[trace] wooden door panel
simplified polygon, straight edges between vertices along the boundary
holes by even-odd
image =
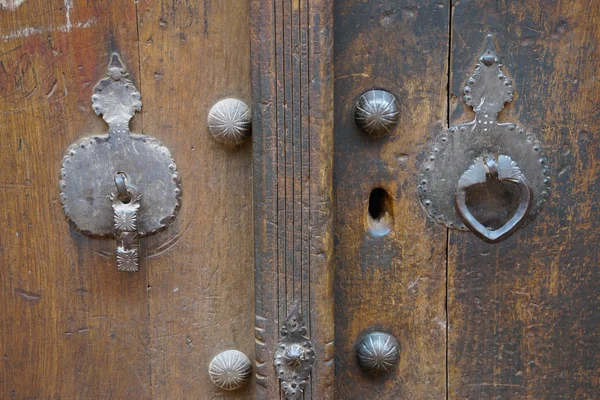
[[[9,398],[144,397],[150,395],[148,337],[145,268],[138,275],[116,274],[112,243],[84,238],[69,225],[61,209],[58,184],[61,161],[68,145],[84,134],[102,132],[104,128],[92,111],[90,101],[92,86],[105,74],[109,51],[120,49],[137,82],[138,63],[134,4],[126,1],[99,1],[89,8],[84,0],[72,2],[29,0],[13,11],[0,10],[0,132],[0,150],[4,164],[0,186],[2,233],[0,237],[0,297],[0,351],[2,355],[0,397]]]
[[[248,18],[247,4],[236,1],[214,2],[50,1],[0,2],[0,145],[0,153],[6,165],[0,171],[0,188],[2,231],[0,238],[1,291],[0,332],[0,398],[214,398],[224,396],[210,381],[207,369],[211,358],[222,350],[235,348],[253,358],[253,303],[251,161],[251,143],[230,149],[217,143],[205,129],[209,106],[224,97],[237,97],[250,104]],[[117,273],[115,259],[115,241],[85,237],[70,227],[61,209],[58,185],[60,165],[67,147],[82,136],[106,132],[106,125],[91,109],[92,88],[105,74],[111,52],[119,52],[142,96],[143,111],[132,120],[132,131],[155,136],[171,150],[183,179],[183,206],[177,220],[165,231],[141,241],[141,270],[137,273]],[[252,384],[232,398],[253,398]]]
[[[462,87],[473,69],[485,34],[492,33],[504,62],[503,71],[513,79],[516,90],[514,99],[500,115],[500,121],[511,121],[521,124],[540,138],[549,160],[553,185],[551,198],[537,219],[503,242],[495,245],[486,244],[470,234],[451,231],[448,250],[449,370],[449,398],[548,399],[590,399],[597,398],[600,339],[599,307],[598,264],[599,216],[593,211],[599,198],[598,161],[600,156],[597,132],[599,128],[597,105],[600,99],[597,82],[599,49],[597,24],[600,8],[597,2],[540,2],[523,0],[508,2],[485,1],[457,3],[454,8],[452,26],[451,124],[473,118],[462,102]]]
[[[427,398],[438,399],[445,396],[445,356],[446,326],[445,303],[446,232],[427,219],[416,198],[417,172],[422,155],[421,151],[445,121],[447,108],[447,49],[449,10],[448,2],[428,1],[418,5],[410,1],[347,1],[335,2],[335,132],[334,174],[336,258],[335,292],[336,366],[336,398]],[[385,137],[371,138],[356,126],[353,116],[354,104],[362,93],[373,88],[386,89],[395,95],[399,102],[400,120],[398,127]],[[361,371],[356,360],[356,344],[368,333],[377,330],[393,334],[400,343],[399,367],[385,377],[373,378]],[[389,234],[382,236],[369,229],[369,202],[371,191],[382,187],[391,197],[390,213],[394,216]]]
[[[257,399],[285,399],[287,394],[301,390],[301,398],[332,399],[334,373],[333,364],[334,343],[333,304],[332,164],[333,142],[333,61],[332,2],[328,0],[294,0],[278,2],[251,0],[252,79],[254,142],[254,181],[256,316],[256,365]],[[314,364],[309,366],[310,377],[305,375],[305,363],[299,364],[280,375],[275,370],[277,353],[290,348],[280,343],[285,332],[302,330],[298,317],[304,320],[306,332],[291,345],[301,346],[304,359],[315,358]],[[290,320],[285,331],[285,320]]]
[[[235,97],[250,104],[250,53],[248,8],[246,3],[238,0],[216,2],[169,2],[142,1],[138,2],[142,91],[145,100],[143,122],[144,133],[159,137],[171,148],[182,177],[184,198],[181,211],[177,219],[164,235],[149,238],[147,243],[150,340],[149,346],[152,357],[152,394],[157,398],[215,398],[223,396],[223,391],[211,383],[207,368],[212,357],[227,349],[237,349],[252,359],[254,352],[254,299],[252,237],[252,148],[250,139],[234,149],[215,141],[206,128],[208,111],[215,102],[228,97]],[[252,398],[254,383],[250,382],[245,390],[235,392],[230,398]]]

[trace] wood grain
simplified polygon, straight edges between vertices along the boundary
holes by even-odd
[[[251,4],[253,92],[254,104],[254,180],[256,317],[257,399],[273,399],[281,397],[273,362],[282,323],[297,303],[306,322],[316,358],[312,374],[304,391],[304,399],[328,399],[333,397],[333,255],[331,174],[333,145],[332,4],[326,0],[298,0],[278,2],[253,0]]]
[[[500,244],[488,245],[470,234],[451,232],[449,246],[449,398],[542,399],[597,399],[600,386],[600,290],[597,284],[600,277],[598,244],[600,218],[595,210],[600,194],[598,171],[600,159],[598,105],[600,101],[598,82],[600,49],[597,44],[600,38],[597,21],[600,16],[600,4],[594,1],[565,2],[505,1],[490,1],[456,3],[452,25],[452,123],[473,118],[460,101],[462,85],[472,71],[486,34],[493,34],[504,63],[503,71],[515,81],[515,99],[500,116],[500,120],[520,123],[540,137],[548,158],[554,185],[550,200],[537,219]]]
[[[28,0],[0,2],[0,202],[0,399],[82,398],[280,398],[279,382],[274,374],[273,357],[283,320],[295,302],[301,306],[318,357],[304,399],[342,398],[594,399],[600,386],[599,222],[595,206],[600,201],[599,76],[600,6],[596,1],[456,1],[358,0],[221,1]],[[516,97],[499,118],[521,124],[542,138],[555,186],[550,200],[538,218],[501,244],[489,245],[467,233],[448,231],[428,219],[417,200],[417,171],[433,137],[447,125],[469,120],[473,114],[459,99],[487,33],[494,34],[508,76],[515,80]],[[141,271],[134,274],[116,273],[114,241],[86,238],[69,226],[59,204],[59,166],[67,146],[83,136],[106,132],[106,124],[92,112],[90,96],[113,51],[119,52],[143,98],[143,112],[132,120],[132,131],[156,136],[171,150],[183,177],[183,208],[175,223],[168,230],[142,241]],[[230,95],[250,103],[250,59],[254,102],[254,143],[227,149],[212,139],[206,128],[207,111],[217,101]],[[400,100],[400,125],[389,138],[369,139],[353,124],[352,107],[360,94],[370,88],[386,88]],[[400,366],[389,376],[375,379],[365,376],[356,364],[355,345],[373,329],[394,333],[401,345]],[[225,394],[211,384],[206,370],[212,356],[231,347],[256,357],[256,379],[243,391]],[[368,195],[379,186],[391,195],[394,220],[390,234],[377,237],[368,232]],[[336,377],[333,367],[335,301]]]
[[[182,175],[183,189],[183,207],[175,224],[161,237],[149,238],[147,247],[150,326],[150,350],[152,357],[152,395],[157,398],[223,398],[223,392],[211,383],[207,371],[210,360],[221,351],[235,349],[244,352],[252,360],[254,354],[253,327],[252,195],[251,146],[250,140],[235,148],[226,147],[214,140],[207,130],[207,113],[213,104],[226,97],[238,98],[250,104],[250,74],[248,29],[248,10],[238,0],[216,2],[166,2],[142,1],[138,3],[140,38],[141,79],[146,99],[143,125],[144,133],[158,135],[172,149]],[[244,390],[228,394],[228,398],[252,398],[254,384],[250,383]]]
[[[138,4],[140,27],[140,52],[144,89],[148,98],[144,123],[144,133],[160,132],[161,137],[174,148],[184,187],[184,206],[176,224],[166,234],[168,238],[150,238],[153,249],[149,262],[150,346],[152,354],[152,381],[153,395],[158,398],[194,398],[201,393],[208,398],[220,397],[223,393],[212,385],[205,371],[212,357],[225,349],[238,349],[253,358],[253,301],[251,171],[251,144],[247,142],[236,148],[228,148],[215,141],[206,128],[207,114],[212,105],[222,98],[236,97],[250,104],[248,20],[248,11],[236,1],[214,3],[162,2],[159,7],[153,2],[143,1]],[[253,383],[243,391],[237,392],[231,398],[251,398]]]
[[[364,1],[346,0],[335,4],[335,154],[334,169],[336,268],[335,281],[336,397],[342,399],[439,399],[445,396],[445,372],[446,323],[445,302],[446,232],[426,217],[417,200],[417,173],[426,145],[446,119],[447,102],[447,48],[449,13],[449,2],[429,1],[417,5],[411,1]],[[363,91],[381,87],[394,94],[399,101],[400,124],[387,138],[371,138],[357,128],[353,118],[353,106]],[[401,346],[399,367],[388,375],[377,378],[367,376],[360,370],[356,357],[355,347],[366,334],[376,330],[388,332],[397,338]],[[394,220],[389,234],[381,236],[370,232],[368,222],[369,196],[375,188],[382,188],[391,196],[391,210]]]

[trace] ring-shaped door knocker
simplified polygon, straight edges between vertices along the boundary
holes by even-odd
[[[491,243],[497,243],[507,238],[538,214],[549,197],[551,180],[549,174],[548,161],[536,136],[514,123],[498,123],[498,115],[506,103],[513,101],[514,87],[512,81],[501,70],[502,65],[491,36],[488,35],[474,72],[463,89],[465,103],[473,108],[476,117],[473,121],[453,126],[438,135],[421,167],[418,190],[421,202],[430,217],[450,228],[471,231],[480,238]],[[498,226],[489,226],[479,220],[469,208],[469,189],[479,185],[486,185],[490,188],[497,182],[517,185],[518,190],[512,192],[519,197],[514,210],[503,210],[507,221]]]

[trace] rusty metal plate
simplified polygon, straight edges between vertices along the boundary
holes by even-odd
[[[175,217],[180,207],[181,192],[180,177],[169,150],[156,139],[144,135],[129,134],[129,121],[141,107],[140,94],[129,79],[128,75],[117,54],[113,54],[107,77],[99,82],[94,89],[92,100],[95,112],[102,115],[110,127],[107,135],[87,137],[70,146],[63,160],[60,185],[61,193],[60,197],[65,214],[78,230],[88,235],[106,237],[114,237],[116,233],[113,205],[111,196],[115,191],[115,175],[120,172],[125,173],[129,181],[141,194],[140,206],[137,215],[137,228],[139,236],[150,235],[167,226]]]
[[[532,205],[524,222],[530,221],[538,214],[549,197],[551,180],[549,176],[548,159],[544,154],[541,144],[534,134],[513,123],[498,123],[497,118],[505,103],[512,101],[514,89],[512,81],[505,76],[501,69],[501,63],[491,36],[488,36],[473,75],[468,79],[463,91],[466,104],[473,107],[476,116],[473,121],[452,127],[438,135],[423,163],[420,170],[418,190],[421,202],[428,214],[438,222],[450,228],[468,230],[456,212],[454,198],[459,180],[465,171],[479,158],[503,155],[510,157],[516,163],[532,190],[533,196]]]

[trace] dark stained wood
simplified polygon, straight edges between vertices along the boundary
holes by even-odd
[[[0,173],[0,305],[0,399],[146,398],[150,396],[150,362],[146,292],[146,264],[138,274],[117,273],[114,252],[115,241],[89,239],[74,231],[69,225],[61,209],[58,182],[62,157],[71,143],[87,134],[106,132],[106,127],[91,109],[92,87],[105,75],[110,52],[119,51],[130,70],[134,81],[139,84],[135,3],[128,1],[96,1],[28,0],[15,10],[0,10],[0,153],[3,163]],[[139,117],[132,127],[139,130]]]
[[[147,1],[138,2],[142,95],[144,103],[143,132],[159,137],[172,151],[182,177],[183,191],[183,206],[175,223],[163,234],[148,239],[146,248],[150,326],[149,348],[152,358],[152,395],[156,398],[190,399],[195,398],[220,398],[253,399],[254,381],[243,390],[227,394],[211,383],[207,370],[209,361],[222,350],[235,349],[244,352],[250,359],[254,359],[254,310],[252,208],[252,146],[250,140],[235,148],[226,147],[213,139],[207,129],[207,114],[212,105],[223,98],[234,97],[251,104],[250,89],[250,53],[248,3],[240,0],[212,1]]]
[[[244,390],[226,395],[211,383],[207,372],[210,359],[222,350],[235,348],[254,358],[254,324],[251,142],[231,150],[214,141],[206,129],[207,109],[222,97],[233,96],[250,103],[250,69],[248,4],[239,0],[192,2],[27,0],[15,10],[0,10],[0,155],[4,162],[0,172],[0,305],[0,399],[75,399],[220,398],[253,399],[253,382]],[[131,131],[147,133],[161,140],[172,151],[183,180],[183,207],[175,223],[166,231],[142,241],[141,272],[117,273],[113,240],[87,238],[70,228],[60,206],[58,185],[60,165],[68,145],[87,134],[106,132],[106,125],[91,109],[92,88],[104,74],[112,51],[119,52],[142,96],[143,114],[134,118]]]
[[[446,232],[427,218],[417,199],[417,172],[429,142],[446,120],[447,100],[447,51],[449,12],[449,2],[377,1],[344,0],[335,2],[335,151],[334,172],[336,260],[335,289],[336,399],[443,399],[446,391],[446,319],[445,304]],[[385,88],[398,98],[400,109],[400,123],[390,137],[370,139],[356,127],[353,117],[353,105],[363,92],[374,88]],[[377,378],[367,376],[359,369],[354,348],[364,336],[375,329],[393,334],[399,341],[401,349],[399,367],[388,376]],[[391,232],[385,236],[372,235],[368,228],[369,193],[376,188],[384,188],[390,196],[394,220]]]
[[[600,101],[597,77],[600,73],[599,29],[600,3],[593,1],[490,1],[456,3],[452,25],[452,124],[472,117],[460,101],[462,86],[472,70],[486,34],[493,33],[504,62],[504,70],[514,81],[516,89],[515,99],[500,116],[500,120],[518,122],[539,136],[545,145],[554,184],[550,200],[536,220],[499,245],[488,245],[470,234],[450,232],[449,248],[449,399],[597,399],[600,386],[600,290],[597,283],[600,279],[599,259],[600,217],[595,210],[600,198],[599,164],[600,156],[598,105]]]
[[[283,322],[294,304],[298,304],[308,327],[309,335],[316,354],[316,360],[312,375],[305,390],[304,398],[329,399],[333,397],[333,254],[331,177],[333,140],[332,19],[332,2],[327,0],[296,0],[279,2],[252,0],[251,4],[253,92],[254,106],[254,183],[256,298],[256,361],[257,399],[274,399],[280,396],[279,382],[275,374],[273,359]]]

